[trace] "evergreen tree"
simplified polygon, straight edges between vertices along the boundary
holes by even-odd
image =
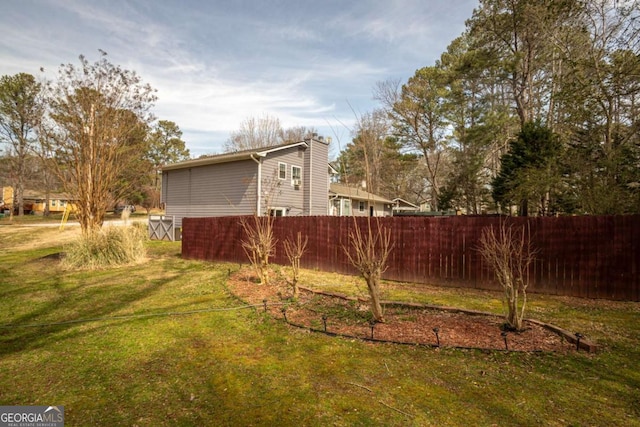
[[[539,121],[525,123],[517,138],[510,143],[509,151],[502,156],[500,172],[492,182],[492,195],[495,201],[505,208],[515,204],[519,205],[519,215],[527,216],[531,207],[540,215],[549,214],[551,198],[555,196],[554,192],[559,186],[558,160],[561,152],[561,145],[557,136],[547,127]],[[533,202],[533,206],[529,205]]]

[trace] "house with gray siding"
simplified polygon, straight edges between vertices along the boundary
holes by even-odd
[[[165,215],[175,217],[175,227],[181,227],[183,217],[200,217],[254,215],[298,216],[303,215],[326,215],[328,210],[328,143],[320,139],[310,138],[303,141],[212,156],[166,165],[162,169],[162,188],[161,199],[165,206]]]

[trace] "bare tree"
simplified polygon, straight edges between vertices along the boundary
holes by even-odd
[[[47,100],[49,119],[47,123],[46,142],[57,159],[55,171],[62,183],[65,191],[75,200],[76,213],[84,236],[101,227],[113,189],[121,186],[121,177],[128,168],[135,168],[142,149],[139,143],[144,143],[144,139],[137,137],[153,118],[149,111],[156,98],[154,91],[150,86],[143,83],[137,74],[109,63],[105,57],[106,53],[102,52],[103,58],[92,64],[84,56],[80,56],[80,68],[70,64],[61,66],[57,81],[50,85]]]
[[[274,217],[254,215],[250,217],[242,217],[240,223],[245,234],[245,238],[242,242],[242,246],[252,266],[258,275],[261,284],[269,285],[269,259],[274,254],[276,242],[273,232],[273,223]]]
[[[354,217],[354,228],[348,235],[350,247],[342,246],[343,250],[349,261],[360,273],[366,282],[370,298],[370,306],[373,318],[378,322],[384,322],[383,310],[380,301],[380,287],[381,277],[387,268],[387,259],[392,249],[391,236],[390,230],[382,226],[378,218],[367,217],[366,228],[363,233],[356,218]],[[380,110],[360,117],[356,116],[356,124],[351,133],[357,136],[353,141],[355,146],[361,149],[363,160],[363,176],[369,188],[372,181],[372,172],[378,164],[378,148],[386,130],[385,121]],[[372,229],[372,223],[375,219],[376,230]]]
[[[317,135],[317,131],[314,127],[296,126],[285,129],[281,126],[279,118],[267,114],[260,118],[252,117],[246,118],[240,125],[239,129],[231,133],[229,138],[224,145],[225,152],[235,152],[245,150],[267,147],[276,145],[303,141],[313,135]]]
[[[527,298],[526,291],[529,282],[528,277],[528,270],[530,265],[535,259],[535,251],[532,247],[528,228],[508,225],[503,221],[497,229],[493,227],[485,227],[481,234],[479,252],[495,273],[498,281],[504,292],[504,302],[507,313],[505,314],[506,326],[511,329],[516,330],[522,329],[522,323],[524,316]]]
[[[370,113],[365,113],[360,116],[355,124],[353,143],[357,150],[361,152],[364,162],[364,176],[367,186],[368,191],[375,194],[379,194],[382,186],[386,169],[384,163],[389,160],[389,149],[387,145],[387,138],[390,134],[390,124],[383,110],[375,110]],[[395,175],[396,171],[390,175]]]
[[[373,91],[373,98],[381,103],[383,107],[386,111],[392,111],[396,103],[400,101],[400,96],[402,87],[402,83],[400,79],[389,79],[376,82]]]
[[[368,217],[366,229],[363,232],[354,217],[354,228],[349,234],[350,248],[343,246],[343,250],[349,261],[360,273],[366,282],[370,298],[370,306],[373,317],[376,322],[384,322],[383,310],[381,305],[380,286],[382,274],[386,271],[388,258],[393,248],[391,240],[391,230],[381,225],[379,219]],[[375,231],[372,226],[372,220],[375,224]]]
[[[258,275],[261,284],[269,284],[269,259],[274,254],[277,241],[274,236],[273,229],[274,216],[271,215],[271,209],[280,192],[277,188],[282,184],[276,175],[277,171],[274,171],[274,175],[268,179],[264,179],[262,183],[261,206],[256,208],[257,209],[251,217],[241,217],[240,222],[246,237],[242,242],[242,246],[252,266]]]
[[[299,294],[299,289],[298,285],[300,266],[300,261],[306,249],[308,241],[308,237],[305,236],[304,241],[300,232],[298,232],[296,240],[293,241],[288,239],[283,242],[286,255],[292,267],[292,278],[290,282],[293,290],[293,299],[298,298]]]
[[[277,145],[282,143],[283,131],[279,119],[275,116],[266,115],[261,118],[249,117],[242,122],[239,129],[231,133],[230,137],[225,143],[224,148],[226,152],[240,151],[245,150]]]
[[[318,133],[316,129],[312,127],[310,128],[303,126],[297,126],[289,128],[283,130],[282,139],[282,143],[290,143],[303,141],[313,135]]]
[[[374,92],[375,98],[382,102],[393,124],[395,135],[403,145],[405,149],[421,155],[425,165],[427,173],[426,178],[430,187],[430,202],[433,210],[439,210],[438,201],[448,161],[446,153],[448,143],[447,134],[450,125],[446,118],[446,106],[445,102],[446,90],[446,75],[440,67],[425,67],[416,71],[413,77],[405,84],[400,87],[396,81],[379,82]]]

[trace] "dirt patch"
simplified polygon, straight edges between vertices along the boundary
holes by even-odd
[[[367,301],[358,300],[354,301],[307,291],[302,291],[298,300],[294,302],[289,299],[291,292],[290,288],[284,284],[278,283],[266,286],[258,284],[255,278],[242,272],[231,276],[227,283],[230,291],[239,298],[249,304],[263,305],[267,301],[266,310],[275,318],[283,319],[285,315],[288,322],[304,327],[319,330],[326,330],[331,333],[369,339],[373,338],[379,340],[435,346],[471,348],[502,350],[564,352],[575,351],[575,344],[569,342],[562,336],[536,323],[525,321],[524,331],[507,333],[506,342],[501,329],[504,320],[499,316],[479,314],[470,314],[420,307],[411,307],[395,305],[385,307],[385,322],[372,325]]]

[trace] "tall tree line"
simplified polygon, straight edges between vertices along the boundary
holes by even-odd
[[[434,210],[457,208],[469,213],[518,211],[521,215],[567,213],[608,214],[640,212],[640,128],[638,122],[640,87],[640,6],[638,1],[588,0],[481,0],[466,24],[466,31],[452,42],[434,65],[423,67],[405,82],[385,81],[376,85],[373,96],[380,102],[388,120],[388,136],[397,144],[396,154],[413,154],[418,160],[411,176],[420,176],[424,184],[422,192],[394,194],[414,202],[428,201]],[[354,131],[354,146],[362,144],[364,132],[358,126]]]

